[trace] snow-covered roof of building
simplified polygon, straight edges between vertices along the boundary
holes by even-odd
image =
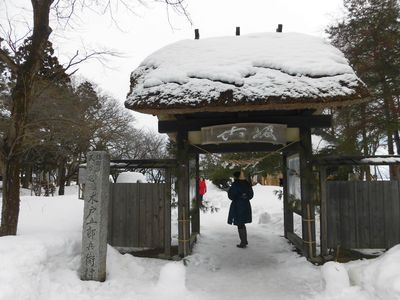
[[[365,86],[352,70],[342,52],[323,39],[308,35],[296,33],[258,33],[241,36],[210,38],[199,40],[183,40],[164,47],[147,57],[131,75],[131,88],[125,103],[126,107],[137,111],[155,114],[172,113],[176,114],[189,112],[294,109],[320,108],[326,106],[344,105],[362,101],[369,95]]]

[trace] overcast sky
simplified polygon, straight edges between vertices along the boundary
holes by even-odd
[[[160,4],[152,4],[148,7],[137,6],[134,14],[121,7],[118,11],[114,11],[115,23],[111,18],[88,11],[73,20],[72,27],[65,30],[56,29],[51,36],[62,62],[66,62],[77,50],[108,49],[120,53],[121,57],[110,57],[102,64],[95,60],[80,65],[78,73],[96,83],[104,91],[123,102],[129,89],[129,76],[131,71],[135,69],[146,56],[166,45],[182,39],[194,39],[194,28],[199,28],[201,38],[220,36],[234,35],[236,26],[241,26],[241,34],[274,31],[279,23],[283,23],[283,31],[306,33],[319,36],[324,36],[324,29],[338,17],[342,15],[342,0],[202,0],[186,0],[188,10],[190,14],[193,25],[183,16],[178,15],[172,11],[167,12],[165,6]],[[157,129],[157,123],[155,118],[137,114],[137,125]],[[25,0],[7,1],[10,14],[14,12],[12,6],[19,2],[20,8],[25,5],[29,11],[31,1]]]

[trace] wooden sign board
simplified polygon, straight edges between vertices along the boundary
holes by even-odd
[[[279,124],[257,123],[239,123],[235,124],[228,124],[206,127],[201,128],[202,138],[202,144],[217,144],[240,143],[261,143],[282,144],[286,144],[286,125]]]

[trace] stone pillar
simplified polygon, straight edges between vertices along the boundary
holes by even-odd
[[[95,151],[87,153],[87,175],[84,194],[84,209],[82,239],[81,268],[81,280],[91,280],[103,282],[106,278],[107,233],[108,223],[109,186],[110,163],[108,154],[103,151]]]

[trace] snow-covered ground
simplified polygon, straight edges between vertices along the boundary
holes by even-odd
[[[250,299],[383,299],[387,300],[400,299],[400,244],[376,259],[357,261],[345,264],[327,263],[322,267],[314,266],[298,255],[282,236],[282,203],[273,193],[274,187],[254,186],[255,197],[252,201],[253,211],[253,223],[248,226],[249,247],[241,250],[235,246],[238,242],[236,227],[225,224],[230,203],[225,194],[209,183],[205,198],[220,210],[216,213],[201,214],[201,234],[192,255],[185,259],[185,263],[134,257],[128,254],[122,255],[112,248],[108,247],[107,279],[104,283],[79,281],[79,273],[83,201],[77,199],[77,190],[72,186],[65,197],[22,197],[20,220],[18,236],[0,237],[0,300],[33,300],[68,299],[81,300],[92,299],[105,300],[192,299],[216,299],[221,300]]]

